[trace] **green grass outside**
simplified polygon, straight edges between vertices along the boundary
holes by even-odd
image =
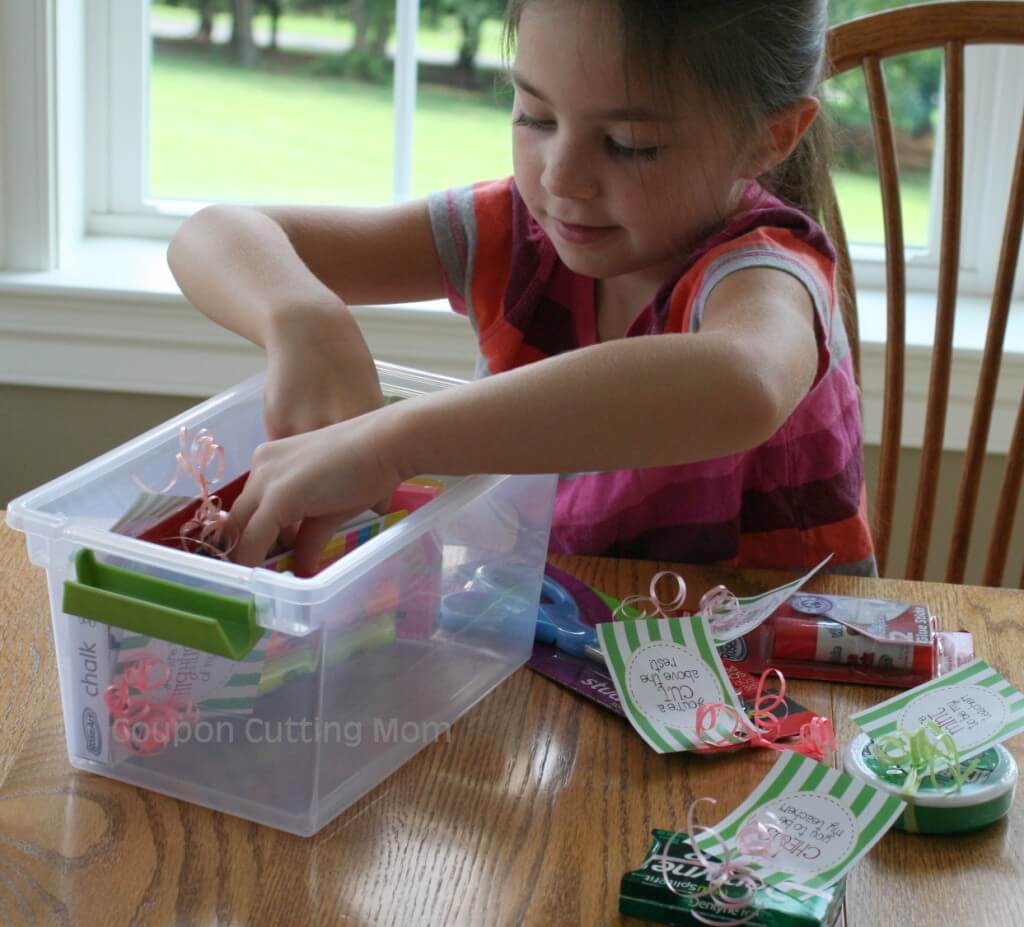
[[[155,53],[150,86],[150,195],[167,198],[338,203],[378,205],[392,200],[393,118],[390,87],[296,74],[253,72],[202,57]],[[415,124],[414,178],[416,195],[482,178],[511,173],[510,120],[505,112],[468,94],[425,86],[420,89]]]
[[[200,55],[161,52],[158,46],[154,54],[150,90],[150,195],[172,199],[379,205],[391,202],[393,127],[391,88],[298,73],[242,70],[214,50]],[[511,173],[510,120],[507,112],[470,94],[427,85],[419,89],[415,130],[414,191],[415,195]],[[872,176],[839,171],[835,177],[850,241],[875,242],[882,241],[882,216],[877,180]],[[924,245],[927,240],[929,197],[927,178],[914,178],[904,184],[905,233],[908,245]]]
[[[278,25],[279,33],[297,36],[332,36],[351,42],[354,34],[353,24],[347,18],[313,14],[289,13],[280,17]],[[421,20],[417,38],[417,46],[425,50],[456,52],[459,46],[459,30],[452,17],[443,17],[439,28],[430,27]],[[194,9],[153,2],[151,6],[151,17],[155,19],[188,21],[198,24],[198,15]],[[501,24],[495,19],[485,23],[481,40],[481,55],[500,57]],[[254,16],[254,25],[258,28],[270,29],[270,16],[266,12]],[[229,28],[230,16],[226,11],[215,16],[218,25]]]

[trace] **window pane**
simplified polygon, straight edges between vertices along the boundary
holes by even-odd
[[[357,30],[345,13],[359,5],[355,3],[282,3],[275,44],[266,4],[253,4],[259,11],[252,19],[254,46],[249,58],[230,43],[233,23],[226,0],[180,0],[176,3],[154,0],[151,5],[153,45],[149,108],[149,195],[157,198],[325,203],[368,205],[388,203],[392,199],[393,114],[390,66],[386,61],[376,68],[372,53],[352,50]],[[389,34],[393,15],[371,20],[359,41],[368,46]],[[201,29],[200,6],[215,10],[208,36]]]
[[[892,118],[899,171],[905,243],[908,248],[928,249],[931,214],[931,187],[942,78],[942,50],[930,50],[884,60],[883,67]],[[847,234],[851,242],[881,244],[885,237],[878,170],[875,162],[873,134],[862,70],[858,69],[833,79],[826,88],[826,98],[835,130],[836,151],[833,172]],[[832,0],[833,23],[907,4],[872,0]]]
[[[414,143],[413,188],[416,195],[511,174],[511,91],[504,82],[500,47],[502,2],[476,3],[474,11],[467,8],[461,21],[423,5],[418,39],[419,75]]]

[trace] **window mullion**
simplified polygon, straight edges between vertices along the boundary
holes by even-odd
[[[150,43],[148,21],[149,3],[117,4],[116,14],[109,15],[109,54],[107,72],[109,76],[109,149],[107,182],[111,212],[136,214],[148,211],[143,208],[147,186],[148,162],[148,102]]]
[[[58,255],[55,139],[56,131],[54,50],[56,6],[55,0],[45,2],[0,4],[0,86],[3,96],[0,112],[0,204],[3,208],[3,252],[0,256],[0,264],[11,270],[48,270],[56,266]]]
[[[981,289],[989,294],[993,290],[1001,249],[1016,152],[1024,109],[1024,48],[1017,46],[1003,46],[989,51],[991,78],[983,107],[989,119],[976,144],[981,150],[977,164],[986,165],[988,169],[974,169],[980,180],[976,206],[977,215],[976,224],[968,227],[977,229],[975,265],[978,269]],[[1024,273],[1018,273],[1014,294],[1018,298],[1024,295]],[[997,152],[999,157],[985,159],[984,154]]]
[[[394,139],[394,151],[393,198],[396,203],[407,201],[412,195],[414,124],[416,105],[418,66],[416,49],[419,14],[419,0],[396,0],[397,41],[396,46],[393,89],[395,118]]]

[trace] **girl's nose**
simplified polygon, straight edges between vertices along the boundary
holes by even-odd
[[[541,179],[543,186],[551,196],[576,199],[590,199],[596,196],[600,187],[596,172],[593,156],[583,145],[571,139],[555,137],[551,139]]]

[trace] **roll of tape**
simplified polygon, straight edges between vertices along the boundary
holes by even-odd
[[[850,743],[845,756],[844,767],[849,774],[906,801],[907,807],[895,827],[911,833],[936,834],[956,834],[980,829],[1004,817],[1011,807],[1018,778],[1018,767],[1012,755],[1004,747],[997,745],[976,758],[979,765],[959,790],[952,790],[953,780],[949,773],[937,773],[935,785],[929,777],[922,779],[915,794],[911,797],[901,794],[902,783],[897,775],[883,776],[871,748],[871,742],[866,734],[860,734]]]

